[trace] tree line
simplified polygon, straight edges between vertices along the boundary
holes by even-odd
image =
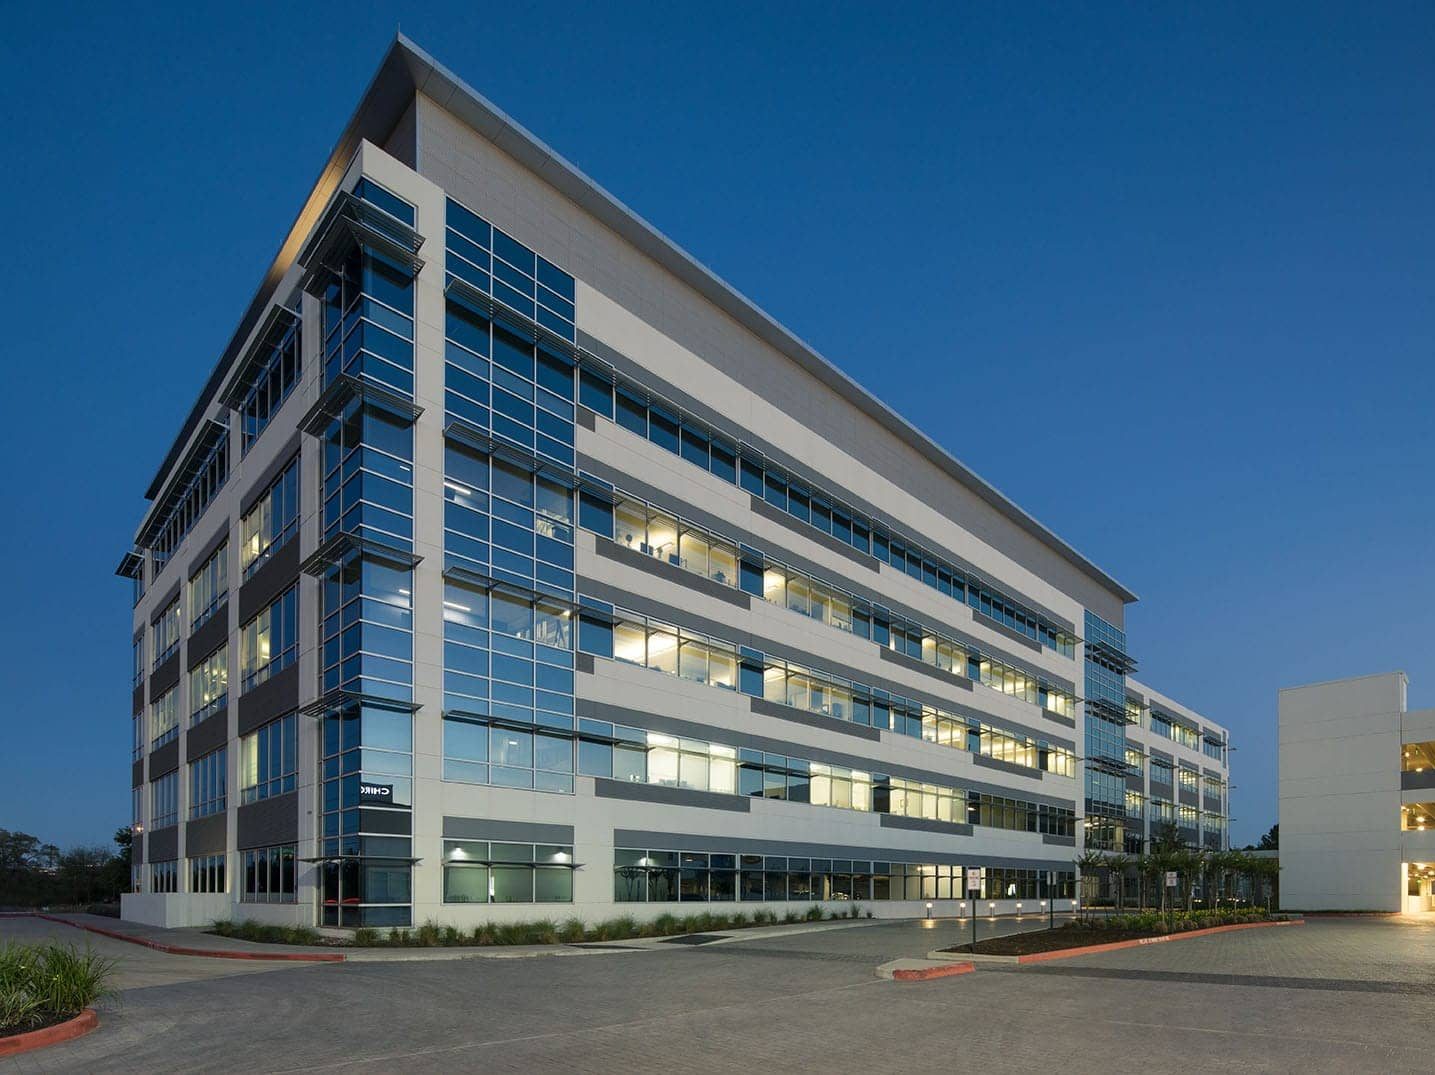
[[[113,849],[102,845],[78,845],[64,851],[28,833],[0,829],[0,909],[71,906],[118,902],[120,894],[130,889],[132,830],[127,826],[115,831]]]

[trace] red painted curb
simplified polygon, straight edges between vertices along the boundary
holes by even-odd
[[[169,954],[213,958],[247,960],[332,963],[346,961],[346,956],[341,953],[306,953],[254,952],[195,948],[167,944],[123,933],[46,914],[34,914],[37,917]]]
[[[89,1033],[100,1026],[95,1010],[86,1008],[78,1015],[62,1023],[26,1033],[0,1038],[0,1057],[12,1056],[77,1038]]]
[[[1231,924],[1146,938],[1142,938],[1018,956],[1017,963],[1022,964],[1034,963],[1168,942],[1194,937],[1254,928],[1279,927],[1304,924],[1302,920]]]
[[[949,964],[945,966],[916,969],[899,969],[892,972],[893,979],[904,981],[923,981],[959,975],[974,972],[976,968],[974,964],[970,962]]]

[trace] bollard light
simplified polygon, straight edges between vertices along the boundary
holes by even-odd
[[[931,920],[932,917],[933,906],[932,902],[927,902],[925,906],[926,906],[926,917]]]

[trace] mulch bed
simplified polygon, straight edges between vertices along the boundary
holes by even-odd
[[[51,1015],[43,1017],[40,1021],[20,1027],[12,1026],[0,1026],[0,1040],[45,1029],[65,1022],[73,1018],[73,1015]]]
[[[1016,956],[1168,935],[1152,931],[1097,928],[1079,926],[1063,926],[1050,930],[1035,931],[979,941],[974,947],[971,943],[944,948],[943,952],[1009,956]]]

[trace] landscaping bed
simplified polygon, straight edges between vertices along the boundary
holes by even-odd
[[[113,973],[114,962],[99,956],[87,948],[82,951],[70,945],[48,944],[0,944],[0,1041],[62,1024],[74,1019],[98,1001],[110,995],[109,981]]]
[[[428,922],[416,927],[358,928],[350,938],[338,938],[311,928],[270,925],[250,921],[213,923],[208,932],[216,935],[263,943],[336,947],[446,947],[571,944],[662,937],[701,932],[842,919],[872,918],[871,912],[854,903],[840,911],[826,911],[816,903],[802,911],[790,911],[780,916],[771,910],[742,913],[663,914],[645,922],[628,916],[588,924],[576,918],[513,923],[487,923],[468,929]]]
[[[1017,957],[1070,949],[1132,941],[1162,940],[1185,933],[1225,926],[1255,924],[1285,920],[1285,916],[1277,916],[1255,913],[1227,913],[1211,911],[1183,913],[1170,918],[1157,914],[1116,915],[1090,921],[1069,923],[1052,929],[1027,932],[944,948],[942,952]]]

